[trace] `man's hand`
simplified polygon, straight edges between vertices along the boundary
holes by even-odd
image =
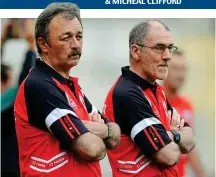
[[[178,145],[180,149],[182,154],[188,153],[194,148],[195,144],[195,142],[192,130],[190,127],[184,127],[184,118],[183,120],[174,108],[173,110],[173,114],[171,118],[171,111],[168,111],[168,113],[170,120],[170,130],[174,130],[178,132],[180,134],[181,138],[180,143],[179,141]],[[169,137],[173,140],[173,136],[168,130],[167,134],[168,132]]]
[[[107,125],[102,121],[104,120],[100,120],[100,118],[98,115],[97,120],[100,122],[92,121],[88,121],[82,120],[83,123],[88,130],[92,133],[98,136],[102,139],[106,139],[108,135],[108,129]]]
[[[105,124],[103,119],[102,119],[100,114],[96,112],[92,113],[94,114],[89,114],[90,120],[86,121],[87,120],[82,120],[83,123],[88,130],[93,133],[99,136],[100,138],[105,139],[108,135],[108,128],[106,124]]]
[[[108,136],[108,126],[107,126],[99,113],[94,112],[92,115],[88,115],[90,116],[90,121],[82,121],[89,131],[99,136],[99,137],[103,139],[107,149],[113,149],[119,144],[120,140],[120,133],[121,135],[120,127],[115,123],[108,123],[108,124],[112,129],[112,138],[106,139]]]
[[[89,114],[90,120],[88,121],[83,120],[82,123],[83,121],[83,123],[89,131],[99,136],[100,138],[105,139],[107,138],[108,134],[108,128],[106,124],[105,124],[103,119],[102,119],[100,114],[96,112],[92,113],[94,114]]]
[[[90,121],[100,123],[104,123],[104,120],[102,119],[100,114],[96,112],[95,111],[92,115],[88,115],[90,116]]]
[[[184,125],[184,118],[183,120],[175,109],[173,109],[173,114],[171,117],[171,112],[169,109],[168,114],[170,121],[170,128],[171,130],[175,130],[177,131],[181,129]]]

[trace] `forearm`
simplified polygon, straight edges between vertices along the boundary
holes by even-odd
[[[181,137],[181,139],[179,143],[179,145],[178,143],[180,149],[183,154],[188,153],[195,147],[195,141],[193,133],[191,128],[189,127],[184,127],[179,131],[178,131]]]
[[[106,153],[106,148],[104,143],[101,138],[89,132],[86,133],[78,137],[77,139],[72,141],[71,147],[72,151],[80,158],[83,160],[88,161],[97,161],[105,157]]]
[[[84,122],[84,124],[88,130],[98,136],[102,139],[103,139],[107,149],[113,149],[119,144],[120,140],[120,130],[119,126],[115,123],[108,123],[112,130],[112,137],[107,139],[108,135],[108,127],[107,125],[103,123],[91,122],[87,121],[89,122]]]
[[[106,123],[111,127],[112,131],[112,137],[104,140],[105,144],[108,150],[109,149],[113,149],[118,145],[120,141],[121,135],[120,127],[115,123]]]
[[[178,145],[173,142],[171,142],[171,143],[167,145],[158,151],[154,154],[153,155],[152,157],[155,162],[161,164],[159,165],[171,166],[175,165],[179,160],[180,156],[181,152],[180,154],[180,150],[178,146]]]
[[[206,177],[206,175],[201,163],[199,156],[196,150],[196,148],[194,148],[188,155],[189,161],[192,168],[194,172],[197,177]]]

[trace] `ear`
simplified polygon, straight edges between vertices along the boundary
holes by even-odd
[[[140,50],[138,46],[134,44],[131,46],[131,55],[134,60],[139,61],[140,57]]]
[[[48,51],[49,46],[47,42],[46,42],[44,38],[40,37],[37,39],[37,43],[42,51],[45,53],[49,52]]]

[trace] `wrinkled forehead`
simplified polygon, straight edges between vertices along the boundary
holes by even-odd
[[[147,36],[144,41],[146,45],[150,45],[153,46],[151,45],[163,44],[169,46],[167,45],[172,45],[174,44],[174,40],[172,35],[169,31],[164,28],[151,28],[149,31]]]
[[[69,32],[75,33],[78,32],[82,32],[82,27],[79,21],[76,17],[70,18],[68,18],[61,14],[60,14],[56,16],[51,20],[51,21],[49,25],[49,32],[53,32],[59,34]]]

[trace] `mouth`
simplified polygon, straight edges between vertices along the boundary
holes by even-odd
[[[159,67],[168,67],[168,65],[159,65]]]
[[[68,58],[76,59],[79,59],[80,57],[80,55],[76,54],[78,55],[73,55]]]

